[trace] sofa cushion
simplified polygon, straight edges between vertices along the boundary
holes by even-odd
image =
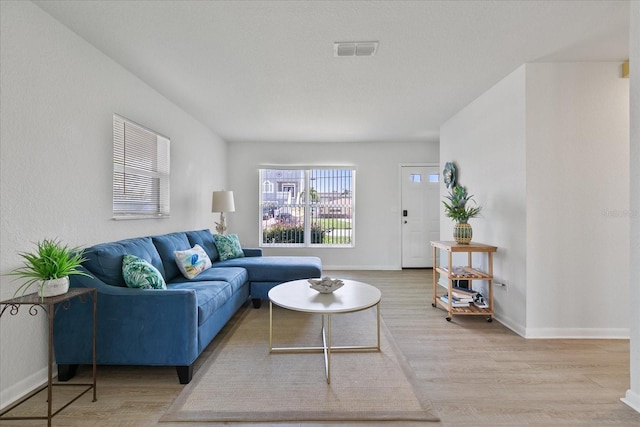
[[[216,310],[224,304],[233,294],[233,289],[230,283],[222,281],[189,281],[185,282],[170,283],[167,289],[187,289],[195,291],[196,295],[196,302],[198,309],[198,317],[197,321],[199,326],[206,322]]]
[[[156,247],[162,261],[164,268],[164,277],[167,282],[182,274],[181,273],[175,261],[174,252],[190,249],[191,246],[184,232],[177,232],[169,234],[154,236],[152,238],[153,243]]]
[[[206,270],[192,279],[187,279],[181,276],[179,276],[172,281],[171,284],[182,283],[190,283],[200,281],[224,281],[230,283],[234,292],[241,287],[244,283],[248,282],[248,274],[246,269],[239,267],[224,267],[215,269],[211,268]]]
[[[202,247],[196,244],[193,248],[182,251],[175,251],[174,254],[175,262],[183,276],[189,279],[192,279],[205,270],[210,268],[212,264],[210,259]]]
[[[246,269],[251,282],[261,282],[280,283],[292,280],[321,277],[322,271],[321,259],[317,257],[295,256],[269,256],[267,257],[249,257],[237,258],[218,262],[213,264],[212,270],[222,267],[242,267]]]
[[[236,234],[226,235],[221,235],[219,234],[214,236],[214,241],[219,254],[220,260],[223,261],[236,258],[244,257],[244,253],[241,247],[238,236]]]
[[[127,286],[131,288],[150,289],[166,289],[166,284],[160,271],[148,262],[136,256],[128,254],[123,255],[122,271],[124,280]]]
[[[197,244],[201,246],[205,251],[213,263],[219,260],[219,256],[214,240],[213,235],[209,229],[205,229],[201,230],[187,231],[186,234],[189,241],[192,246]]]
[[[151,237],[142,237],[98,244],[86,249],[84,253],[86,260],[82,265],[97,278],[106,283],[112,286],[126,287],[122,271],[123,255],[130,254],[147,261],[157,269],[160,273],[164,275],[164,271],[162,261],[158,252],[152,241]]]

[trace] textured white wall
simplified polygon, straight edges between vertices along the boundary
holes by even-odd
[[[630,189],[631,193],[630,210],[631,214],[630,277],[630,291],[629,306],[631,310],[630,321],[631,328],[630,339],[630,388],[625,395],[625,402],[640,412],[640,311],[637,307],[640,307],[640,269],[640,242],[640,2],[631,2],[630,53],[630,156]]]
[[[258,217],[259,213],[258,200],[259,194],[258,169],[264,165],[305,165],[309,166],[350,165],[356,168],[356,247],[346,249],[286,249],[265,248],[265,254],[274,255],[300,254],[318,256],[322,259],[324,268],[379,269],[401,269],[401,234],[399,166],[403,163],[438,163],[438,142],[348,143],[267,143],[234,142],[229,148],[229,164],[234,165],[229,171],[230,189],[234,190],[237,211],[229,215],[230,228],[238,234],[243,245],[257,247],[259,242]]]
[[[556,336],[577,337],[620,337],[629,335],[629,309],[623,302],[629,299],[629,86],[629,80],[621,78],[621,62],[609,63],[527,63],[527,164],[527,336],[536,337]]]
[[[32,250],[32,242],[48,237],[57,237],[72,245],[85,245],[122,238],[213,226],[213,216],[210,211],[210,194],[214,188],[223,186],[226,173],[226,144],[210,131],[124,69],[29,2],[2,1],[0,33],[1,98],[0,147],[1,198],[0,269],[0,299],[11,298],[19,283],[4,275],[21,263],[16,251]],[[170,137],[172,142],[171,218],[162,220],[111,221],[112,151],[112,113],[118,113]],[[24,312],[17,316],[4,315],[0,320],[0,407],[44,380],[46,373],[46,324],[44,315],[32,318]]]
[[[441,144],[440,153],[441,165],[451,160],[458,166],[458,183],[466,187],[477,203],[483,206],[481,217],[470,220],[473,230],[473,241],[494,245],[498,247],[498,252],[494,254],[494,274],[496,281],[507,284],[506,288],[494,287],[494,300],[497,319],[519,333],[524,333],[526,309],[526,200],[525,163],[525,69],[523,65],[505,78],[443,124],[441,128]],[[441,240],[452,240],[453,222],[441,213]],[[481,262],[485,257],[480,257],[474,264],[486,268]],[[442,197],[448,192],[442,185]]]

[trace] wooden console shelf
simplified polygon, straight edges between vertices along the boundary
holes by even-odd
[[[433,248],[433,307],[441,307],[447,311],[446,320],[450,321],[454,315],[485,315],[490,323],[493,319],[493,253],[497,251],[497,247],[480,243],[461,244],[451,241],[430,241]],[[464,307],[452,307],[452,294],[453,282],[458,280],[468,280],[472,289],[473,280],[488,281],[488,295],[486,296],[487,308],[479,308],[472,303]],[[474,268],[472,264],[472,253],[487,253],[487,272]],[[438,294],[438,279],[442,276],[447,277],[447,293],[450,297],[448,302],[443,301]],[[468,253],[467,266],[453,266],[453,253]],[[438,266],[437,255],[440,250],[447,252],[447,264],[443,266]]]

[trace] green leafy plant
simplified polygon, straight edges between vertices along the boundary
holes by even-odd
[[[309,190],[310,201],[315,202],[321,201],[320,200],[320,198],[315,188],[311,187]],[[303,190],[300,194],[300,203],[304,203],[306,196],[306,194]]]
[[[478,205],[474,206],[467,206],[468,201],[472,201],[475,205],[475,200],[473,200],[473,195],[468,195],[466,188],[461,186],[454,186],[446,197],[447,201],[442,201],[445,207],[445,215],[450,218],[459,223],[466,223],[471,218],[477,217],[482,209],[482,207]]]
[[[263,231],[263,243],[304,243],[304,225],[275,225]],[[311,243],[323,243],[325,232],[315,224],[311,226]]]
[[[81,265],[86,259],[83,254],[83,251],[76,247],[71,248],[55,239],[45,239],[36,243],[36,250],[32,252],[20,252],[19,254],[23,259],[23,265],[8,274],[26,279],[26,282],[19,287],[13,295],[17,295],[20,291],[24,294],[29,287],[35,283],[40,282],[40,294],[47,280],[56,279],[75,274],[89,277],[93,277],[85,272],[79,269]]]

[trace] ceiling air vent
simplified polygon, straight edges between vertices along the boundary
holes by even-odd
[[[373,41],[371,42],[334,42],[334,56],[338,57],[361,56],[374,56],[377,50],[378,46],[378,41]]]

